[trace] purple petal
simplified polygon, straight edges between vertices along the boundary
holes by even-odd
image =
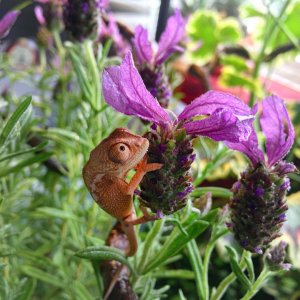
[[[240,143],[225,142],[226,146],[230,148],[231,149],[244,153],[250,160],[254,167],[255,166],[260,162],[264,161],[264,156],[262,151],[259,149],[257,136],[256,133],[252,127],[252,130],[248,140],[247,141],[239,142]]]
[[[152,59],[152,48],[151,44],[148,39],[148,33],[146,29],[145,29],[140,25],[136,27],[133,42],[134,47],[136,56],[139,64],[148,63],[150,63]]]
[[[295,136],[295,132],[287,111],[282,99],[274,95],[268,97],[262,102],[263,110],[262,115],[260,119],[260,123],[263,131],[266,137],[266,151],[268,158],[268,165],[272,166],[279,161],[288,153],[292,146],[294,142]]]
[[[166,28],[159,39],[158,48],[155,58],[155,62],[156,64],[160,64],[167,60],[170,55],[175,51],[177,50],[176,46],[183,38],[185,34],[185,22],[179,10],[177,8],[174,15],[169,18],[167,23]]]
[[[41,25],[45,25],[46,23],[46,21],[43,14],[43,10],[41,6],[37,6],[34,8],[34,12],[37,19],[40,24]]]
[[[208,91],[208,92],[197,98],[190,104],[186,106],[182,113],[178,117],[179,120],[188,119],[195,116],[200,115],[207,115],[211,114],[216,110],[220,108],[226,108],[231,110],[238,115],[242,116],[246,116],[251,113],[251,109],[244,103],[239,99],[231,94],[222,92],[214,91]]]
[[[147,90],[142,79],[134,65],[131,52],[128,52],[125,57],[120,67],[110,67],[103,71],[103,94],[106,102],[116,109],[118,111],[128,115],[133,115],[152,122],[163,125],[172,122],[166,111],[160,106],[158,102]]]
[[[11,28],[14,24],[16,20],[20,13],[20,11],[10,11],[12,12],[8,12],[0,21],[0,39],[5,38],[3,37],[7,36]]]
[[[212,113],[208,118],[200,120],[190,122],[183,124],[188,133],[192,135],[199,135],[206,136],[214,140],[219,141],[240,142],[248,139],[251,132],[253,116],[239,116],[235,114],[232,110],[225,108],[219,108]]]

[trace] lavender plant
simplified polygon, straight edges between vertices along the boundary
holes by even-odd
[[[282,100],[275,96],[263,100],[263,112],[260,122],[266,138],[267,161],[259,147],[253,124],[257,107],[251,108],[230,94],[212,91],[196,99],[178,115],[162,107],[153,91],[161,88],[161,81],[154,80],[152,89],[147,85],[141,68],[148,68],[156,72],[156,67],[167,63],[167,59],[182,38],[184,22],[178,11],[170,18],[157,52],[151,52],[145,30],[138,26],[135,37],[135,62],[128,52],[120,66],[114,66],[120,58],[108,58],[110,43],[100,44],[86,31],[75,43],[61,40],[61,28],[54,26],[46,27],[54,39],[39,51],[48,51],[38,65],[21,72],[12,69],[9,56],[1,53],[1,77],[9,78],[9,87],[0,95],[0,299],[102,299],[119,266],[125,265],[109,299],[161,299],[165,298],[196,299],[252,299],[269,278],[279,276],[291,266],[285,262],[286,251],[284,242],[268,248],[270,242],[279,232],[285,213],[285,196],[289,186],[287,174],[295,170],[294,166],[282,160],[293,144],[294,130]],[[83,184],[80,171],[92,148],[116,128],[130,126],[132,117],[137,117],[152,123],[140,125],[139,130],[150,140],[149,161],[164,163],[163,168],[146,176],[134,201],[148,207],[162,219],[137,227],[139,246],[135,257],[126,258],[122,251],[126,238],[112,219],[95,205]],[[247,155],[252,163],[231,190],[223,187],[199,186],[214,170],[235,159],[224,144]],[[32,99],[15,95],[13,87],[20,79],[30,83],[34,93]],[[212,155],[207,167],[203,169],[202,153],[206,149]],[[220,198],[228,202],[231,196],[232,201],[229,209],[217,207],[216,201]],[[88,23],[86,28],[92,28],[87,17],[90,13],[83,9],[75,12],[84,16],[80,20]],[[244,250],[228,240],[231,228]],[[257,264],[256,254],[258,247],[265,252],[261,262]],[[95,1],[97,9],[103,10],[104,1]],[[0,28],[5,34],[13,22]],[[258,232],[256,237],[252,230],[253,218]],[[32,138],[38,138],[39,145],[32,147]],[[176,27],[181,35],[171,35]],[[61,172],[56,172],[50,159]],[[225,249],[222,245],[226,242],[230,244]],[[260,209],[252,209],[254,205],[259,205]],[[231,216],[232,226],[227,227]],[[145,61],[137,62],[146,55]]]

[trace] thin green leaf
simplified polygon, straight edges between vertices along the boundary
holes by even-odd
[[[25,160],[21,161],[17,164],[14,166],[6,168],[2,170],[0,170],[0,178],[12,173],[18,172],[25,167],[29,166],[36,163],[40,163],[48,159],[52,156],[52,153],[50,153],[44,152],[46,153],[42,153],[35,155],[35,156]]]
[[[251,287],[251,283],[247,276],[245,275],[243,271],[239,265],[238,260],[238,256],[234,248],[230,247],[231,246],[226,246],[227,251],[229,255],[230,263],[232,270],[235,274],[238,280],[248,289]]]
[[[31,106],[31,97],[28,97],[19,105],[15,111],[8,120],[1,133],[0,138],[0,147],[2,147],[6,142],[16,127],[17,127],[22,116],[24,116]]]
[[[65,284],[63,280],[62,279],[43,271],[34,267],[30,266],[22,266],[21,269],[22,272],[27,275],[33,278],[35,278],[44,282],[46,282],[54,286],[62,288],[65,288]]]
[[[45,147],[48,143],[47,141],[46,141],[42,143],[35,147],[34,147],[24,150],[12,153],[0,158],[0,162],[22,155],[34,152],[39,151]]]
[[[158,253],[155,253],[148,264],[145,268],[144,273],[146,273],[162,264],[165,260],[176,254],[192,239],[196,237],[200,234],[209,226],[208,222],[198,220],[194,222],[187,227],[185,229],[189,236],[184,235],[178,228],[175,228],[171,234],[167,239],[163,246]]]
[[[38,212],[45,216],[46,217],[51,217],[65,219],[69,219],[78,220],[78,218],[73,214],[67,211],[62,210],[57,208],[49,207],[40,207],[36,209],[36,212]]]
[[[89,247],[76,253],[75,255],[81,258],[92,260],[116,260],[129,267],[132,272],[134,270],[133,269],[131,265],[123,253],[123,252],[118,249],[112,247],[106,246],[95,246],[97,247],[92,246],[94,247]]]
[[[178,269],[180,270],[167,270],[157,271],[152,273],[152,276],[156,278],[169,278],[186,279],[192,280],[195,278],[195,274],[193,271],[182,269]]]
[[[33,295],[36,285],[36,279],[30,278],[26,278],[26,283],[25,281],[22,285],[22,289],[18,296],[17,295],[16,300],[29,300],[33,299]]]

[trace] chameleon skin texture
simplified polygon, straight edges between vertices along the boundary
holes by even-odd
[[[90,157],[83,169],[83,175],[84,181],[92,196],[99,206],[109,214],[117,219],[121,222],[123,230],[126,234],[129,242],[130,247],[126,253],[129,257],[136,252],[137,246],[137,241],[133,225],[142,223],[148,220],[146,217],[136,218],[133,203],[133,195],[135,190],[146,173],[161,168],[162,165],[154,163],[148,165],[145,155],[150,144],[146,138],[133,134],[123,128],[118,128],[112,132],[110,136],[103,140],[96,148],[91,151]],[[136,172],[128,184],[126,180],[127,173],[135,168]]]

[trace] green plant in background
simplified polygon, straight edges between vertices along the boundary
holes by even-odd
[[[199,10],[190,17],[189,22],[187,28],[187,33],[191,40],[191,44],[190,46],[192,49],[190,53],[193,60],[199,62],[206,62],[212,59],[216,52],[218,47],[222,45],[233,44],[237,43],[240,39],[242,35],[240,25],[236,19],[232,18],[225,18],[216,12],[213,11]]]

